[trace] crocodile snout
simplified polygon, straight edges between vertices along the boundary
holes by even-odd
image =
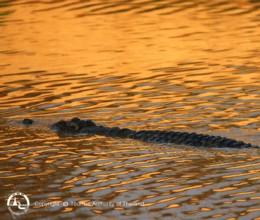
[[[23,118],[22,124],[26,125],[27,126],[31,125],[35,122],[31,119],[25,118],[24,120]]]

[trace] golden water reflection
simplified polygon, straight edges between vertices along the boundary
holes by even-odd
[[[9,194],[16,191],[21,191],[27,194],[32,202],[43,200],[47,202],[76,202],[87,204],[94,201],[104,202],[103,206],[33,207],[22,219],[97,219],[103,217],[107,219],[214,219],[257,219],[259,215],[259,173],[260,159],[258,150],[234,150],[198,149],[182,146],[148,144],[134,141],[96,137],[59,137],[49,131],[48,126],[60,118],[75,117],[91,118],[105,125],[128,127],[135,129],[172,129],[201,132],[226,136],[260,145],[260,114],[259,93],[260,89],[259,28],[259,2],[250,0],[220,1],[178,1],[174,0],[158,1],[133,0],[129,1],[98,0],[84,1],[33,1],[17,0],[0,2],[0,181],[2,188],[0,192],[0,212],[3,219],[12,219],[4,203]],[[16,121],[26,117],[33,117],[37,122],[33,128],[24,128]],[[139,206],[127,207],[113,203],[120,202],[144,202]]]

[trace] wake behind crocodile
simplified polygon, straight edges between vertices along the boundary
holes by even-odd
[[[185,145],[197,147],[229,148],[260,148],[260,147],[252,144],[237,140],[220,136],[209,135],[205,134],[175,131],[147,130],[141,130],[137,131],[130,129],[126,128],[112,127],[107,127],[102,125],[98,125],[91,120],[84,120],[77,118],[73,118],[70,120],[61,120],[52,124],[50,128],[59,134],[64,135],[76,135],[80,134],[91,135],[99,135],[108,137],[121,138],[125,138],[138,140],[146,142],[159,143],[169,143],[181,145]],[[29,126],[35,122],[31,119],[24,119],[22,122],[24,125]]]

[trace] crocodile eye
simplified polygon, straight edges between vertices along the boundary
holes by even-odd
[[[75,117],[71,119],[71,122],[75,123],[79,123],[81,120],[79,118]]]
[[[91,120],[86,120],[86,121],[89,127],[90,126],[96,126],[96,124]]]

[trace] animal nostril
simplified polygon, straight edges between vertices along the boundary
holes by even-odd
[[[22,123],[25,125],[31,125],[35,122],[31,119],[26,119],[28,118],[24,119],[23,119]]]

